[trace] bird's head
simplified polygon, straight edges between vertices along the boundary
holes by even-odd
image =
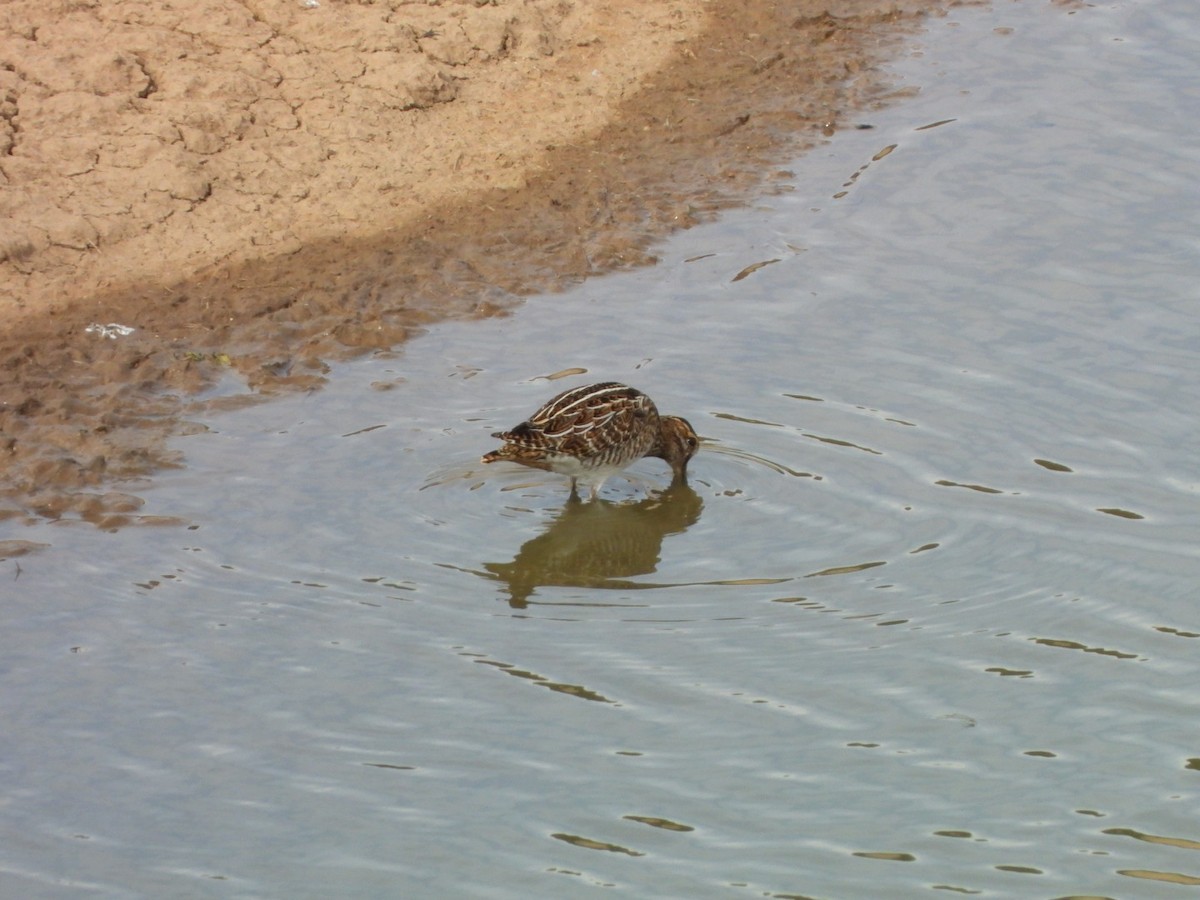
[[[698,450],[700,441],[695,431],[687,420],[676,416],[663,416],[660,423],[661,428],[659,438],[653,450],[648,454],[663,459],[669,463],[676,479],[685,479],[687,463]]]

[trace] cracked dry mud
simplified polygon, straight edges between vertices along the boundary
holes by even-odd
[[[0,519],[83,519],[109,528],[140,520],[137,484],[158,468],[182,463],[166,441],[207,405],[196,393],[231,367],[245,379],[247,403],[277,390],[318,386],[331,359],[392,347],[427,323],[447,318],[501,314],[522,296],[607,270],[650,262],[652,241],[759,190],[771,165],[835,129],[851,113],[887,99],[873,69],[898,38],[944,5],[936,0],[674,0],[378,0],[196,0],[184,4],[135,0],[9,0],[0,15]],[[90,326],[111,323],[136,329],[112,339]]]

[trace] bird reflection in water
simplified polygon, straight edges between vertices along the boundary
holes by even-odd
[[[552,586],[609,589],[636,589],[651,586],[625,579],[654,572],[660,560],[662,541],[666,536],[683,532],[699,519],[704,501],[681,478],[665,490],[635,503],[615,503],[599,500],[587,504],[574,495],[544,532],[526,542],[511,563],[486,563],[484,567],[492,578],[505,583],[512,608],[525,609],[529,598],[540,587]]]

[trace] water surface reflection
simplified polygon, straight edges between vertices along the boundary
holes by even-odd
[[[583,501],[574,493],[541,534],[526,541],[511,562],[484,564],[484,569],[505,586],[511,607],[523,610],[538,587],[550,586],[632,590],[662,586],[629,579],[654,573],[661,558],[664,538],[684,531],[697,521],[704,506],[701,497],[684,482],[677,482],[667,489],[637,502]]]

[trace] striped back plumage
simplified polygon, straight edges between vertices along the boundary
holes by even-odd
[[[595,459],[598,464],[611,466],[626,464],[643,456],[653,445],[659,429],[659,413],[649,397],[637,390],[614,382],[572,388],[554,397],[528,419],[507,432],[498,432],[493,436],[526,449],[565,454],[583,459]]]

